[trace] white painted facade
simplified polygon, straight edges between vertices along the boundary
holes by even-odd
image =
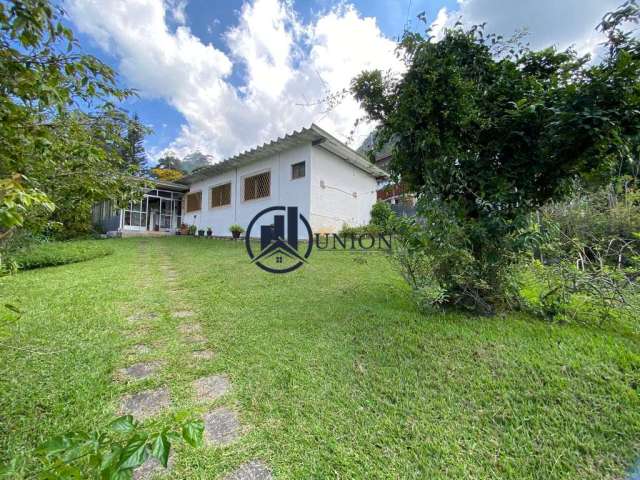
[[[385,174],[367,162],[350,149],[316,127],[311,126],[330,138],[332,145],[325,144],[323,138],[311,137],[308,129],[245,153],[210,168],[211,174],[201,172],[188,178],[189,193],[202,192],[201,209],[186,213],[186,202],[183,202],[182,221],[188,225],[196,225],[200,231],[212,227],[214,236],[230,236],[229,226],[237,223],[246,229],[253,217],[263,209],[273,206],[297,206],[300,213],[308,219],[314,233],[336,233],[346,224],[353,226],[366,225],[370,219],[370,210],[376,200],[376,175]],[[265,172],[271,171],[270,193],[269,197],[253,200],[244,200],[243,186],[245,177]],[[211,207],[211,188],[226,183],[231,183],[231,204],[219,207]],[[305,162],[305,177],[292,179],[292,165],[300,162]],[[252,229],[251,236],[259,236],[260,222]],[[306,236],[303,225],[299,223],[299,235]]]

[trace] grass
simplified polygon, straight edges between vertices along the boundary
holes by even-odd
[[[458,314],[422,315],[411,303],[406,286],[381,254],[357,255],[341,252],[313,252],[310,264],[288,275],[269,275],[250,264],[240,242],[177,237],[143,241],[135,239],[105,241],[115,254],[78,264],[21,273],[1,280],[3,303],[19,304],[24,313],[0,345],[0,462],[21,454],[29,456],[40,441],[57,433],[107,423],[115,414],[118,399],[124,394],[166,384],[172,392],[172,409],[152,422],[169,425],[175,412],[188,411],[198,415],[223,404],[238,410],[244,428],[242,439],[227,448],[178,449],[172,478],[218,478],[249,459],[260,458],[271,466],[277,479],[320,478],[405,478],[622,479],[640,453],[640,346],[638,330],[550,324],[519,315],[486,319]],[[195,312],[216,358],[196,364],[187,353],[194,348],[180,341],[171,311],[187,307]],[[234,385],[230,394],[208,405],[197,405],[189,384],[198,377],[226,372]],[[116,382],[112,372],[137,360],[163,359],[166,365],[155,379],[134,383]],[[130,326],[125,317],[140,310],[160,313],[160,320],[140,326]],[[168,282],[157,265],[163,260],[179,272],[176,282]],[[140,341],[155,347],[148,355],[129,355],[126,350]]]

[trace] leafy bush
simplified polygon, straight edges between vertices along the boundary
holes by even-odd
[[[620,190],[613,185],[595,192],[586,192],[579,186],[570,201],[554,202],[544,207],[535,218],[533,233],[529,237],[536,260],[521,274],[528,286],[524,289],[525,305],[538,314],[548,319],[595,319],[601,322],[614,316],[632,316],[638,314],[635,298],[638,294],[637,279],[639,274],[638,249],[638,233],[640,229],[640,197],[637,191],[626,186]]]
[[[580,186],[576,186],[574,195],[567,201],[550,203],[541,209],[540,214],[536,216],[535,220],[544,239],[536,253],[539,258],[544,264],[568,259],[585,268],[596,259],[609,266],[621,268],[629,266],[638,249],[638,240],[635,236],[635,232],[640,232],[640,191],[623,184],[611,185],[593,192],[586,191]]]
[[[360,226],[349,226],[348,224],[344,224],[339,232],[339,235],[347,237],[353,236],[357,236],[365,234],[369,234],[373,236],[377,236],[383,233],[383,229],[381,227],[372,224]]]
[[[370,224],[378,227],[385,232],[389,231],[392,221],[395,215],[389,204],[386,202],[379,202],[381,201],[375,203],[372,207],[370,215],[371,217]]]
[[[195,235],[197,231],[197,229],[196,225],[191,225],[188,227],[188,231],[189,235]]]
[[[412,218],[402,217],[394,221],[394,242],[396,246],[394,258],[402,274],[419,298],[419,304],[437,306],[446,304],[487,314],[493,313],[496,305],[507,306],[512,305],[514,292],[509,269],[514,260],[506,262],[500,260],[505,257],[488,250],[473,253],[470,243],[466,241],[466,232],[464,226],[452,219],[447,223],[436,220],[440,226],[447,225],[448,229],[434,228],[431,221],[423,224]],[[444,212],[431,208],[429,219],[438,214],[446,216]],[[493,248],[507,250],[498,243]],[[506,243],[514,240],[508,238],[502,241]]]
[[[111,254],[112,250],[104,241],[90,240],[83,241],[55,242],[43,242],[34,244],[9,253],[7,258],[11,261],[14,262],[19,270],[26,270],[78,262],[84,261]]]
[[[509,39],[484,31],[484,24],[467,28],[459,23],[445,30],[439,39],[413,31],[405,33],[401,45],[407,68],[403,75],[388,75],[379,70],[364,71],[352,81],[351,90],[371,121],[378,122],[374,153],[388,143],[392,143],[391,173],[419,195],[417,212],[428,221],[421,234],[424,254],[432,258],[428,275],[446,291],[448,302],[484,312],[495,311],[510,297],[509,268],[519,261],[524,246],[520,234],[529,222],[529,216],[548,202],[566,197],[568,183],[575,178],[608,177],[626,163],[640,133],[640,99],[635,90],[640,87],[640,39],[623,28],[640,20],[640,7],[632,0],[605,16],[597,28],[606,38],[602,62],[590,63],[571,49],[559,51],[552,46],[534,52],[517,35]]]
[[[150,457],[156,458],[162,466],[167,467],[172,444],[183,441],[196,448],[203,444],[204,423],[200,420],[183,419],[179,431],[173,431],[165,428],[159,431],[151,431],[140,423],[135,421],[131,415],[117,418],[101,431],[81,432],[73,432],[52,438],[40,446],[37,451],[41,471],[36,474],[37,478],[50,479],[92,478],[109,479],[130,479],[134,469],[140,466]],[[0,478],[17,478],[21,470],[28,468],[24,458],[14,458],[8,465],[0,466]]]
[[[229,231],[232,233],[242,234],[245,230],[242,226],[237,224],[234,224],[229,227]]]

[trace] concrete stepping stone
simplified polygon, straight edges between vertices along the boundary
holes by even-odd
[[[198,400],[214,400],[222,396],[230,390],[231,384],[227,376],[223,375],[214,375],[206,377],[194,381],[192,385],[194,389]]]
[[[270,480],[273,478],[270,470],[261,460],[252,460],[247,462],[231,473],[225,476],[223,480]]]
[[[142,420],[156,415],[166,408],[170,406],[170,397],[168,389],[165,387],[154,390],[148,390],[135,394],[125,396],[121,399],[119,411],[121,415],[131,415],[137,420]]]
[[[200,360],[210,360],[214,358],[214,352],[210,350],[199,350],[192,352],[193,359]]]
[[[186,336],[185,339],[186,342],[192,344],[199,344],[206,343],[207,339],[201,335],[197,334],[191,334],[193,335]]]
[[[183,323],[185,324],[181,324],[178,328],[178,331],[183,334],[192,334],[201,333],[202,331],[202,327],[200,324],[196,323]]]
[[[210,445],[216,445],[221,446],[226,445],[232,442],[239,436],[240,428],[240,424],[235,412],[222,407],[204,415],[204,421],[205,426],[204,433],[205,442]]]
[[[188,310],[181,310],[173,313],[173,316],[177,318],[187,318],[193,316],[194,314],[192,311]]]
[[[154,312],[139,312],[129,316],[127,319],[130,323],[137,323],[144,320],[152,320],[158,318],[158,314]]]
[[[134,470],[133,475],[133,480],[151,480],[155,478],[160,478],[167,477],[170,472],[172,471],[174,463],[172,453],[170,453],[166,469],[157,458],[150,456],[141,466]]]
[[[129,367],[118,370],[118,375],[121,377],[130,379],[141,380],[147,378],[151,376],[159,369],[162,364],[158,361],[153,361],[149,362],[140,362],[133,365]]]
[[[151,352],[151,350],[147,345],[143,344],[135,344],[137,345],[133,345],[129,350],[129,354],[137,354],[142,355],[147,354]]]

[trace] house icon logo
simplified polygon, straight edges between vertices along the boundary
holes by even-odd
[[[303,215],[299,214],[298,207],[273,206],[265,209],[258,213],[250,222],[245,235],[245,244],[251,262],[267,272],[279,274],[293,271],[305,264],[312,251],[313,243],[313,234],[309,223]],[[260,232],[260,252],[254,252],[251,242],[251,234],[257,222],[261,219]],[[300,223],[307,234],[307,240],[306,244],[299,241],[299,227]],[[283,214],[278,214],[274,212],[283,212]]]

